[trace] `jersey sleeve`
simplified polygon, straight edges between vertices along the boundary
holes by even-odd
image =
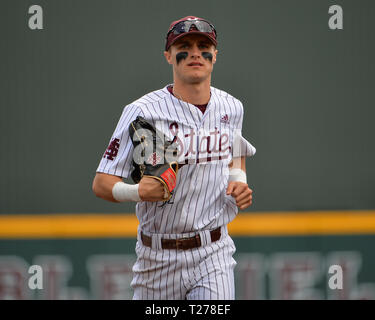
[[[142,111],[138,106],[132,105],[127,105],[124,109],[114,132],[111,138],[108,146],[103,155],[96,172],[104,173],[119,176],[127,179],[133,169],[132,162],[132,157],[134,148],[129,133],[129,126],[131,122],[135,120],[138,115],[144,116]]]
[[[244,112],[242,103],[238,101],[237,105],[238,109],[238,112],[239,116],[235,126],[235,131],[233,137],[233,147],[232,156],[235,157],[249,157],[253,156],[256,152],[256,148],[245,138],[242,136],[243,116]]]

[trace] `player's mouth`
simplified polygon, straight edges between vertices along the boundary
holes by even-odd
[[[192,62],[187,65],[189,66],[195,67],[199,67],[203,66],[203,64],[199,62]]]

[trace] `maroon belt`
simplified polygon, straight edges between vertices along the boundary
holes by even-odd
[[[162,249],[177,249],[186,250],[201,247],[201,239],[198,233],[196,236],[188,238],[174,239],[161,239]],[[220,239],[221,235],[221,227],[217,228],[217,229],[210,231],[211,238],[211,242],[214,242]],[[141,238],[142,242],[145,246],[152,247],[152,238],[146,235],[141,232]]]

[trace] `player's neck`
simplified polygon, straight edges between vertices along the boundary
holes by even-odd
[[[176,97],[191,104],[198,105],[203,105],[208,103],[210,99],[210,81],[205,81],[201,83],[195,84],[188,84],[179,82],[175,79],[173,87],[173,92]]]

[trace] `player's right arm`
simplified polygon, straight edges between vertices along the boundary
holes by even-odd
[[[113,193],[113,188],[115,184],[119,182],[123,182],[122,178],[114,175],[97,172],[95,177],[93,181],[92,188],[96,196],[105,200],[112,202],[122,202],[115,199]],[[138,185],[138,194],[141,201],[162,201],[164,197],[164,188],[162,184],[155,179],[148,177],[143,177]]]

